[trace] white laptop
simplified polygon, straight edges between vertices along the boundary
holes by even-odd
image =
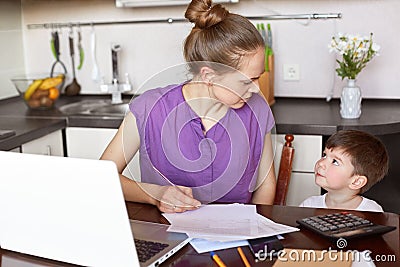
[[[35,155],[0,151],[0,248],[64,262],[86,266],[156,266],[188,243],[190,239],[184,234],[166,232],[167,225],[140,222],[129,220],[115,163],[108,161]],[[140,263],[135,244],[134,238],[164,243],[169,245],[152,257]],[[141,242],[137,247],[143,247],[148,250],[148,245]]]

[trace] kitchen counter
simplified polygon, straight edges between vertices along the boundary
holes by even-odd
[[[68,116],[60,112],[58,108],[65,104],[71,103],[86,99],[108,99],[110,96],[76,96],[72,97],[61,97],[54,108],[50,110],[30,110],[20,98],[16,97],[0,101],[0,130],[14,130],[16,134],[4,139],[0,139],[0,150],[10,150],[18,147],[23,144],[41,137],[58,130],[64,129],[68,126],[73,127],[110,128],[118,128],[122,121],[123,116],[103,116],[81,115],[72,115]]]
[[[380,100],[364,99],[362,102],[362,116],[358,119],[342,119],[340,116],[340,102],[337,98],[327,102],[323,99],[277,98],[276,103],[271,107],[276,121],[276,128],[278,133],[308,134],[315,135],[331,135],[339,130],[348,129],[360,130],[368,132],[375,135],[382,135],[400,133],[400,100]]]
[[[64,129],[67,125],[67,121],[62,118],[53,118],[29,117],[14,115],[0,115],[0,128],[3,130],[12,130],[16,133],[14,135],[4,139],[0,139],[0,150],[8,151],[20,146],[23,144],[41,137],[60,129]]]

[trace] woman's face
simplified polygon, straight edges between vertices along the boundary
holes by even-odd
[[[222,75],[215,76],[212,80],[213,85],[212,90],[213,94],[216,99],[232,108],[240,108],[249,100],[253,93],[259,93],[259,78],[265,69],[265,53],[263,48],[260,48],[254,53],[243,57],[242,67],[237,71],[225,73]]]

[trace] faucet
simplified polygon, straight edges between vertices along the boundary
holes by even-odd
[[[118,69],[118,59],[119,51],[121,50],[121,46],[118,44],[112,44],[111,46],[112,64],[112,75],[113,73],[112,80],[113,84],[116,83],[118,83],[119,74]]]
[[[119,84],[119,80],[118,61],[119,53],[121,50],[121,46],[118,44],[113,44],[111,45],[112,67],[112,83],[110,84],[105,84],[103,80],[102,85],[101,83],[100,88],[102,92],[111,93],[112,97],[111,104],[118,104],[122,103],[122,92],[126,92],[131,90],[131,85],[129,79],[128,73],[125,73],[125,83],[121,84],[120,82]]]

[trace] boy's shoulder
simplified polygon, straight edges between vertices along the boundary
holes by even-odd
[[[325,193],[324,195],[312,196],[303,201],[299,206],[302,207],[321,208],[326,208],[325,199]]]
[[[357,210],[363,211],[367,211],[382,212],[384,211],[382,207],[376,202],[375,201],[362,196],[362,201],[358,207]]]

